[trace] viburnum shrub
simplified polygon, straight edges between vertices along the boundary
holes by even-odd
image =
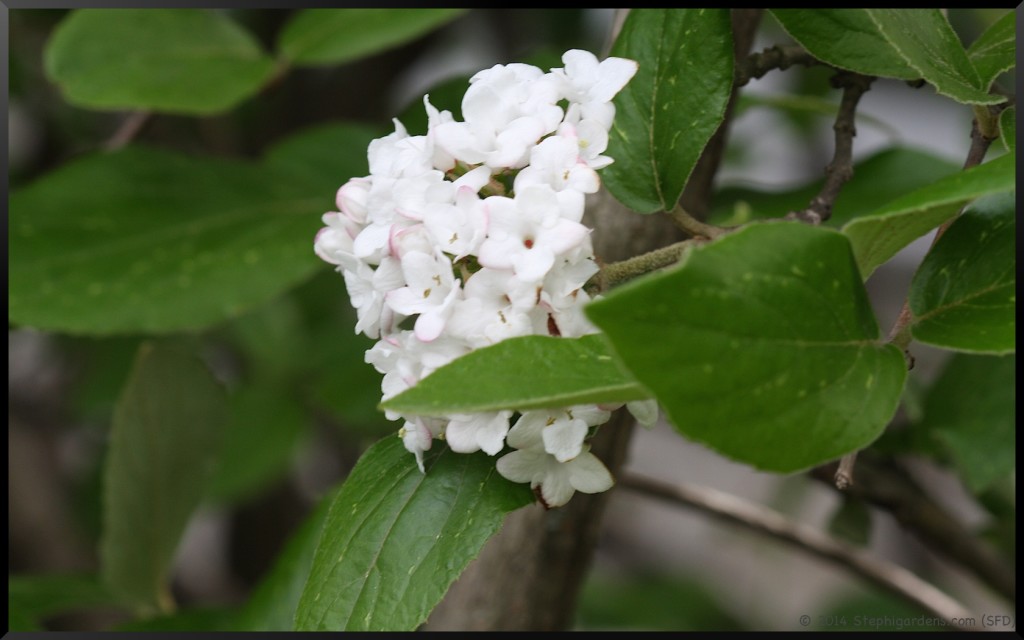
[[[571,627],[613,483],[621,503],[652,497],[727,520],[837,563],[914,607],[905,616],[962,629],[1013,627],[1015,531],[1015,12],[986,9],[616,9],[601,57],[585,26],[598,12],[365,8],[280,11],[149,9],[7,12],[11,18],[9,316],[11,351],[11,560],[23,569],[9,579],[10,630],[35,630],[90,621],[129,630],[268,630],[561,629]],[[822,481],[839,497],[827,532],[699,483],[722,480],[699,465],[680,465],[670,480],[650,478],[646,451],[625,464],[634,423],[653,425],[660,416],[663,432],[704,448],[659,451],[660,460],[722,457],[798,489]],[[217,602],[233,602],[266,558],[242,545],[195,576],[199,535],[177,554],[191,516],[207,502],[205,526],[244,534],[250,513],[283,524],[274,488],[312,511],[242,606],[209,606],[206,586],[226,585]],[[932,584],[867,548],[870,519],[887,510],[934,555],[984,585]],[[800,629],[846,624],[814,602],[795,603],[788,597],[731,626]],[[471,50],[490,60],[462,76],[413,91],[407,81],[434,78],[433,56]],[[713,562],[675,600],[719,593],[729,576]],[[682,587],[663,581],[630,585],[616,577],[613,597],[627,603]],[[937,499],[938,477],[963,482],[956,503]],[[49,575],[51,557],[96,574]],[[418,98],[395,118],[388,101],[406,90]],[[719,556],[749,541],[713,538]],[[955,601],[959,590],[985,605],[976,612]],[[890,309],[865,284],[897,294]],[[507,30],[485,52],[478,36]],[[650,521],[634,520],[629,535],[646,535]],[[861,599],[837,604],[836,611],[865,609]],[[605,618],[618,629],[650,622]],[[589,611],[620,615],[606,600]],[[545,63],[516,63],[513,50]],[[64,616],[96,606],[104,615]]]
[[[597,171],[614,161],[604,154],[616,110],[611,100],[637,72],[637,62],[612,56],[600,62],[590,51],[570,50],[561,57],[566,66],[546,72],[527,64],[498,65],[473,75],[462,102],[463,123],[422,99],[429,117],[427,135],[410,136],[397,119],[394,133],[369,144],[369,176],[351,179],[337,191],[338,211],[325,214],[315,245],[317,255],[338,267],[359,317],[355,330],[379,340],[365,357],[382,375],[383,400],[389,399],[460,356],[512,337],[536,334],[575,337],[598,332],[581,311],[590,298],[583,287],[597,272],[589,229],[582,224],[586,195],[596,193],[601,184]],[[530,482],[547,506],[563,506],[575,492],[596,493],[612,487],[613,478],[585,441],[609,417],[614,406],[580,405],[561,409],[514,412],[510,410],[428,417],[386,410],[388,419],[405,421],[398,433],[423,472],[423,453],[442,438],[454,452],[500,454],[507,444],[515,450],[497,459],[497,471],[514,482]],[[657,413],[651,400],[634,411],[649,422]]]

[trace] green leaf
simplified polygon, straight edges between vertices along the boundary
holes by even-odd
[[[300,12],[283,28],[278,45],[283,56],[294,63],[302,65],[322,65],[342,63],[384,51],[413,40],[456,18],[465,9],[308,9]]]
[[[857,163],[851,180],[846,184],[836,200],[831,217],[826,224],[838,227],[853,219],[873,211],[911,190],[928,185],[944,177],[959,171],[960,165],[925,151],[909,148],[896,147],[879,152]],[[726,187],[716,192],[710,220],[718,224],[727,225],[743,224],[752,220],[783,216],[788,212],[805,208],[812,198],[819,193],[823,180],[817,180],[799,188],[778,192],[770,192],[742,186]]]
[[[315,552],[320,540],[329,508],[336,498],[338,491],[333,491],[324,498],[294,534],[278,557],[273,568],[254,591],[242,612],[239,624],[239,630],[256,631],[291,631],[294,627],[297,608],[303,590],[311,571]]]
[[[1015,66],[1015,33],[1016,11],[1011,10],[993,24],[980,36],[975,41],[967,51],[968,56],[976,69],[981,79],[983,88],[988,89],[999,75]]]
[[[897,199],[869,215],[854,219],[843,227],[843,232],[851,241],[858,266],[865,280],[880,266],[913,241],[954,216],[965,203],[983,195],[1015,189],[1015,158],[1011,153],[989,162],[952,175]]]
[[[1015,272],[1016,264],[1015,241],[1015,193],[1003,193],[977,200],[949,227],[925,258],[912,281],[909,302],[913,318],[911,329],[914,340],[953,350],[979,353],[1004,354],[1015,351]]]
[[[930,389],[925,400],[924,417],[921,426],[934,438],[941,442],[946,453],[959,470],[966,485],[976,493],[982,492],[1015,469],[1015,408],[1016,404],[1015,367],[1015,356],[998,357],[956,354]]]
[[[433,416],[510,409],[520,410],[564,407],[577,404],[592,404],[623,402],[647,398],[649,394],[619,366],[611,355],[606,341],[600,334],[577,338],[560,338],[544,336],[527,336],[508,339],[491,346],[471,352],[436,370],[413,387],[382,403],[381,407],[409,414]]]
[[[1009,107],[1001,112],[999,120],[1000,134],[1001,139],[1007,149],[1011,154],[1015,152],[1015,143],[1016,139],[1015,126],[1015,107]]]
[[[333,192],[321,193],[291,181],[269,169],[242,162],[188,156],[134,146],[115,153],[89,156],[55,171],[15,194],[10,201],[10,267],[9,318],[13,323],[72,333],[165,332],[203,328],[243,312],[310,276],[321,265],[311,249],[321,213],[331,209]]]
[[[658,574],[625,577],[616,573],[604,576],[588,576],[581,593],[576,629],[586,631],[683,631],[694,630],[723,631],[742,630],[742,625],[722,604],[707,583],[670,574]]]
[[[613,195],[629,208],[644,213],[673,210],[702,151],[723,120],[733,81],[733,51],[729,11],[725,9],[634,9],[629,13],[610,55],[638,61],[638,73],[615,98],[616,116],[609,137],[608,154],[616,161],[602,172],[604,182]]]
[[[398,437],[390,437],[374,445],[362,456],[330,508],[310,576],[300,601],[296,618],[297,630],[412,630],[422,623],[455,579],[499,528],[506,513],[531,503],[532,496],[527,486],[510,483],[496,473],[494,459],[480,452],[470,455],[454,453],[438,444],[426,457],[427,472],[422,474]]]
[[[170,562],[186,523],[202,497],[219,454],[224,428],[228,419],[223,390],[202,363],[191,354],[171,346],[148,343],[140,347],[138,358],[114,413],[104,479],[104,528],[100,545],[102,576],[113,591],[142,611],[167,610],[170,605],[168,575]]]
[[[93,575],[52,575],[9,575],[8,607],[10,615],[9,630],[16,631],[40,630],[42,620],[53,615],[75,611],[83,611],[101,607],[111,607],[117,604],[117,598]]]
[[[227,110],[256,93],[273,73],[275,64],[263,51],[254,37],[226,17],[223,12],[198,9],[83,9],[72,12],[58,26],[48,44],[44,56],[47,75],[56,82],[69,102],[78,106],[97,109],[140,109],[189,114],[208,114]]]
[[[281,141],[267,151],[264,161],[266,165],[287,175],[306,187],[308,194],[323,193],[332,197],[349,178],[366,176],[369,172],[367,149],[372,140],[387,133],[375,127],[352,123],[332,123],[310,127]]]
[[[920,73],[909,65],[878,28],[865,9],[771,9],[772,13],[787,32],[802,46],[815,57],[834,66],[868,75],[896,78],[908,80],[921,77]]]
[[[881,433],[897,408],[907,368],[899,349],[879,342],[879,331],[846,238],[834,230],[791,223],[769,222],[748,226],[690,252],[678,267],[634,281],[586,307],[588,316],[605,331],[617,353],[636,378],[653,393],[678,431],[726,455],[765,470],[789,472],[805,469],[867,446]]]
[[[982,80],[945,16],[937,9],[865,9],[882,34],[907,62],[912,67],[941,94],[965,104],[997,104],[1005,101],[1004,97],[991,95],[987,92],[988,86]]]
[[[310,419],[282,381],[271,379],[258,379],[240,387],[229,398],[231,412],[225,435],[224,452],[211,481],[207,497],[218,502],[236,502],[250,497],[285,475],[291,467],[296,448],[308,431]]]

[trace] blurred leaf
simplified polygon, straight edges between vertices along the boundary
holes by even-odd
[[[725,9],[635,9],[630,11],[610,55],[638,61],[640,70],[615,98],[616,117],[609,135],[608,154],[616,161],[602,172],[605,185],[616,198],[632,210],[643,213],[673,210],[702,151],[723,120],[733,81],[733,51],[729,11]]]
[[[1016,260],[1015,237],[1015,192],[984,197],[974,202],[953,223],[931,249],[914,276],[908,299],[913,318],[911,330],[914,339],[941,348],[977,353],[1005,354],[1015,351],[1015,276]]]
[[[211,480],[207,497],[218,502],[231,503],[246,499],[281,478],[290,470],[296,448],[309,430],[310,418],[292,396],[290,390],[277,379],[258,378],[251,382],[244,384],[229,397],[231,413],[224,437],[223,455]]]
[[[107,423],[112,412],[118,396],[126,381],[142,338],[136,336],[99,338],[58,335],[57,339],[62,346],[62,350],[70,355],[75,376],[75,381],[71,394],[74,409],[78,415],[87,419],[95,419]]]
[[[527,486],[514,484],[498,475],[492,458],[484,454],[456,454],[438,444],[425,456],[426,474],[420,473],[400,438],[392,436],[379,442],[365,452],[345,482],[330,509],[314,558],[312,571],[301,598],[296,618],[297,630],[412,630],[421,624],[469,562],[477,556],[484,543],[499,529],[506,514],[533,501]]]
[[[140,347],[138,358],[115,411],[105,474],[104,529],[100,547],[102,575],[106,584],[127,602],[143,611],[166,610],[170,606],[168,576],[170,562],[189,518],[202,497],[218,457],[228,416],[222,389],[202,363],[191,354],[174,347],[149,343]]]
[[[185,609],[169,615],[133,620],[117,626],[115,631],[122,632],[205,632],[234,631],[238,629],[237,625],[238,613],[235,609],[217,608],[197,608],[193,609]]]
[[[238,347],[244,360],[247,374],[286,379],[306,366],[308,355],[304,350],[309,338],[302,314],[290,291],[233,321],[225,327],[226,339]]]
[[[458,17],[465,9],[307,9],[300,12],[285,26],[279,38],[278,47],[283,57],[296,64],[305,65],[328,65],[350,61],[393,48],[417,38]]]
[[[871,529],[871,512],[869,507],[862,501],[843,494],[838,507],[831,517],[827,530],[835,537],[861,547],[866,547],[869,541]]]
[[[113,607],[117,605],[117,598],[93,575],[49,574],[51,575],[9,575],[8,605],[9,615],[8,625],[10,631],[29,631],[42,630],[41,621],[52,615],[75,611],[83,611],[101,607]]]
[[[667,576],[635,576],[628,580],[591,576],[584,584],[581,594],[576,626],[579,630],[684,631],[738,631],[744,627],[711,595],[706,585]]]
[[[507,339],[491,346],[475,350],[436,370],[411,388],[382,403],[381,407],[409,414],[430,416],[512,409],[560,408],[572,405],[613,403],[644,399],[651,396],[614,360],[607,342],[602,335],[590,335],[579,338],[560,338],[544,336],[526,336]]]
[[[255,590],[241,613],[238,629],[250,631],[290,631],[294,629],[297,606],[311,570],[315,551],[319,543],[328,511],[338,493],[336,489],[321,500],[319,504],[295,533],[279,555],[272,569]]]
[[[816,8],[812,9],[771,9],[772,13],[787,32],[801,45],[817,58],[834,66],[868,75],[896,78],[909,80],[918,78],[922,75],[906,61],[882,33],[865,9],[837,9]]]
[[[1016,118],[1015,111],[1015,107],[1010,107],[1002,111],[999,118],[1000,134],[1001,139],[1007,149],[1011,154],[1015,152],[1015,144],[1016,140],[1015,123]]]
[[[375,138],[385,134],[377,128],[355,123],[331,123],[307,128],[279,142],[267,151],[264,158],[265,164],[293,178],[297,184],[302,184],[308,194],[322,194],[332,199],[339,188],[351,178],[364,176],[369,173],[367,151],[369,143]]]
[[[1011,153],[994,160],[952,175],[896,199],[868,215],[856,218],[843,227],[843,232],[851,241],[859,268],[865,281],[880,266],[913,241],[957,214],[963,205],[980,196],[1015,189],[1015,158]]]
[[[367,435],[378,437],[397,428],[396,424],[387,420],[380,408],[382,375],[365,362],[365,352],[373,345],[373,341],[360,335],[325,336],[324,355],[329,355],[331,359],[320,361],[318,369],[318,375],[308,388],[316,405],[324,407],[340,420],[346,429]],[[352,325],[336,327],[335,334],[351,334]]]
[[[987,92],[988,84],[983,84],[982,80],[948,21],[939,9],[879,9],[864,9],[888,41],[913,68],[941,94],[962,103],[973,104],[996,104],[1006,101],[1004,97],[991,95]]]
[[[826,225],[838,227],[859,216],[869,213],[902,195],[959,171],[959,165],[922,150],[902,147],[894,147],[877,153],[857,163],[854,167],[853,178],[846,184],[836,200],[831,216]],[[783,216],[790,211],[803,209],[820,190],[823,180],[817,180],[805,186],[780,192],[773,192],[739,186],[723,188],[716,193],[710,220],[718,224],[739,224],[754,220]],[[743,219],[737,219],[736,211],[749,212]]]
[[[881,631],[936,631],[940,629],[937,619],[931,613],[892,595],[869,591],[863,594],[847,598],[834,606],[825,609],[823,614],[812,613],[810,626],[799,626],[794,622],[792,626],[793,630],[826,632],[847,631],[876,632]]]
[[[907,369],[900,350],[879,340],[879,329],[845,237],[833,230],[785,222],[768,222],[745,227],[689,252],[677,267],[635,280],[585,307],[589,318],[606,333],[616,353],[640,383],[652,391],[678,432],[727,456],[762,469],[786,473],[805,469],[866,446],[880,435],[896,410]],[[743,402],[727,400],[741,394]]]
[[[9,319],[13,323],[72,333],[163,332],[205,328],[270,298],[314,273],[319,262],[311,249],[320,213],[330,209],[333,192],[317,193],[266,168],[240,162],[189,156],[132,146],[114,153],[84,157],[46,176],[13,195],[10,204],[10,266]]]
[[[921,428],[942,444],[945,452],[958,468],[966,485],[975,493],[982,492],[1015,469],[1015,407],[1016,397],[1015,374],[1015,356],[998,357],[957,354],[948,363],[940,376],[928,391]]]
[[[56,82],[69,102],[78,106],[99,109],[137,109],[189,114],[207,114],[227,110],[256,93],[274,72],[274,63],[262,50],[253,36],[230,20],[222,12],[202,9],[80,9],[69,14],[53,33],[44,54],[47,75]]]
[[[1015,66],[1015,33],[1016,11],[1010,10],[994,23],[980,36],[976,39],[967,52],[971,61],[978,72],[981,79],[981,86],[987,90],[999,75]]]

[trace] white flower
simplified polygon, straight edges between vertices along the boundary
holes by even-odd
[[[531,185],[516,194],[515,199],[498,196],[489,197],[484,201],[488,208],[490,226],[487,238],[479,248],[479,261],[481,265],[496,269],[511,269],[524,282],[540,282],[554,265],[556,256],[569,252],[588,237],[589,229],[569,219],[575,212],[571,211],[564,217],[561,205],[554,191],[546,185]]]
[[[509,432],[507,441],[510,446],[519,449],[543,447],[546,452],[556,457],[559,462],[565,462],[579,456],[589,427],[602,424],[609,419],[610,413],[589,405],[582,405],[562,410],[538,410],[524,412]]]
[[[540,487],[543,501],[547,508],[565,505],[576,491],[587,493],[598,493],[610,489],[614,483],[610,473],[600,460],[589,451],[589,447],[584,447],[583,452],[568,462],[562,463],[542,449],[534,448],[514,451],[500,458],[496,464],[498,472],[504,477],[514,482],[530,482],[533,489]]]
[[[456,195],[454,204],[432,204],[425,209],[423,219],[425,227],[432,237],[436,246],[441,247],[443,251],[453,255],[456,261],[470,254],[475,254],[486,234],[488,219],[485,205],[471,187],[461,187]]]
[[[509,420],[513,411],[502,411],[489,413],[461,414],[450,416],[450,420],[445,430],[445,438],[452,450],[461,453],[470,453],[481,450],[492,456],[500,452],[504,446],[505,437],[509,430]]]
[[[473,76],[462,102],[463,123],[423,99],[429,122],[426,136],[411,136],[397,119],[394,132],[371,143],[368,149],[370,176],[348,180],[336,193],[337,211],[323,215],[323,225],[314,242],[315,253],[342,273],[358,318],[356,330],[379,340],[364,356],[382,375],[382,398],[388,400],[467,352],[520,335],[580,336],[598,331],[581,311],[589,299],[583,285],[598,271],[588,230],[582,223],[586,194],[599,190],[597,170],[613,160],[603,155],[614,110],[611,99],[636,71],[636,62],[613,58],[600,62],[592,54],[573,50],[562,56],[566,67],[548,72],[523,64],[496,65]],[[445,439],[454,452],[499,454],[506,443],[517,450],[497,460],[498,471],[511,480],[531,483],[547,506],[564,505],[575,491],[596,492],[610,488],[613,478],[585,444],[592,427],[606,422],[610,414],[602,408],[588,405],[550,411],[525,411],[510,428],[511,411],[456,414],[440,419],[385,410],[387,419],[404,421],[399,435],[423,472],[424,456],[435,438]],[[657,407],[641,403],[633,407],[646,422]]]
[[[417,419],[413,421],[406,421],[399,433],[405,447],[409,452],[414,454],[420,471],[425,473],[423,458],[423,453],[431,448],[433,438],[433,434],[422,419]]]
[[[606,131],[610,129],[615,112],[611,100],[635,74],[638,69],[637,62],[625,59],[612,57],[599,62],[592,53],[580,50],[571,50],[562,55],[562,60],[565,65],[564,69],[555,69],[551,72],[562,79],[564,84],[562,90],[569,101],[580,104],[582,118],[596,120]]]
[[[453,304],[460,292],[459,282],[454,279],[451,263],[439,250],[433,255],[412,251],[401,258],[401,267],[407,286],[390,291],[385,298],[387,303],[394,311],[407,315],[419,314],[414,329],[416,337],[425,342],[430,342],[440,335],[451,313]]]

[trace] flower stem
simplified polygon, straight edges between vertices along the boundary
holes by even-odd
[[[685,252],[702,243],[704,240],[690,239],[621,261],[604,265],[596,278],[599,291],[605,291],[618,284],[667,266],[677,263]]]

